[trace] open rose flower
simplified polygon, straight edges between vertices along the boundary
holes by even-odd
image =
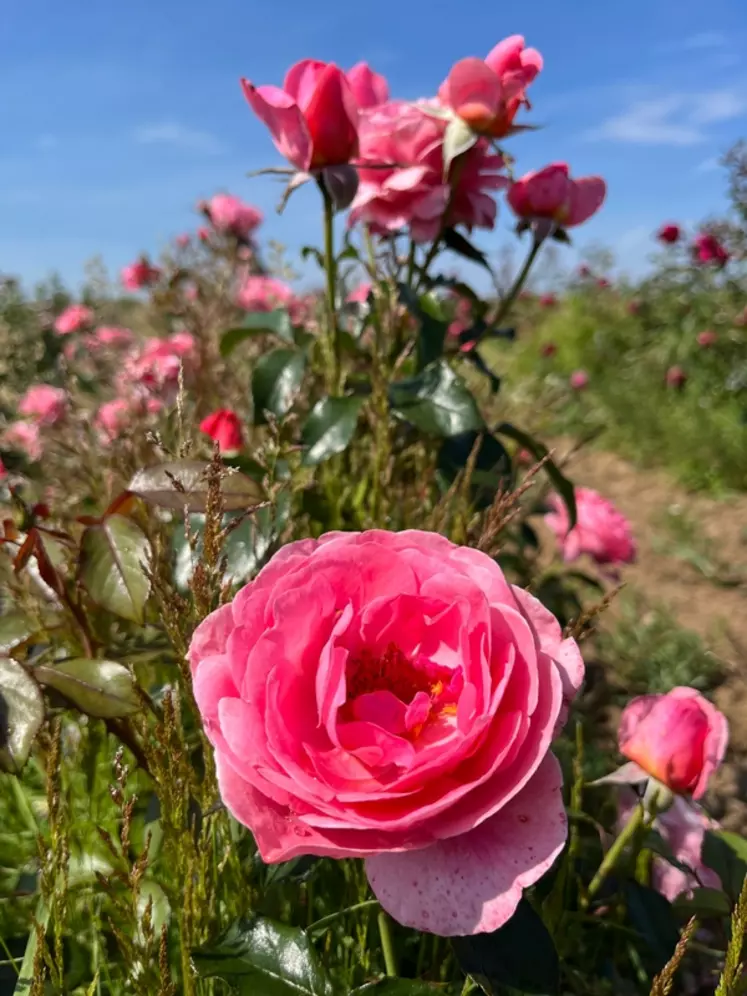
[[[694,239],[692,248],[694,257],[696,261],[702,264],[714,264],[722,268],[730,260],[730,253],[713,233],[701,233]]]
[[[496,202],[491,194],[507,185],[507,178],[499,173],[505,165],[502,157],[493,153],[486,140],[481,140],[461,157],[458,171],[452,170],[451,181],[444,177],[443,143],[446,130],[446,120],[428,113],[433,104],[415,105],[393,100],[361,115],[359,170],[360,184],[349,215],[349,223],[367,222],[378,235],[409,228],[410,236],[417,242],[431,241],[438,236],[444,224],[492,229],[498,212]],[[397,167],[385,167],[390,163],[397,163]]]
[[[204,209],[214,228],[219,232],[228,233],[245,240],[250,238],[263,221],[263,214],[259,209],[235,196],[226,194],[219,194],[214,196],[204,205]]]
[[[68,335],[82,330],[92,325],[94,321],[94,314],[91,309],[83,305],[71,305],[64,310],[56,319],[54,323],[54,330],[60,335]]]
[[[698,345],[702,348],[711,348],[718,342],[718,335],[716,331],[708,329],[699,332],[696,338]]]
[[[565,843],[567,828],[561,793],[561,772],[549,744],[583,678],[583,662],[574,640],[563,639],[558,622],[535,598],[509,584],[495,561],[479,551],[456,546],[438,534],[416,531],[334,533],[289,544],[232,601],[207,617],[194,633],[189,652],[196,699],[208,737],[214,746],[220,792],[230,812],[253,832],[263,861],[280,862],[302,854],[365,858],[370,885],[385,909],[406,925],[448,936],[493,930],[511,917],[524,890],[548,870]]]
[[[637,768],[638,780],[652,777],[675,793],[700,798],[706,790],[709,778],[723,760],[728,740],[728,724],[723,714],[697,691],[687,687],[676,687],[665,695],[646,695],[632,699],[622,713],[618,737],[620,752]],[[631,775],[631,765],[624,767]]]
[[[151,286],[160,280],[162,273],[160,269],[149,262],[147,258],[143,257],[124,267],[121,272],[121,282],[125,289],[135,291]]]
[[[250,312],[267,312],[281,308],[290,308],[295,300],[295,295],[291,287],[281,280],[271,277],[259,275],[251,275],[244,280],[239,287],[236,297],[236,302],[239,307]]]
[[[530,172],[512,184],[507,195],[508,203],[518,217],[527,221],[547,220],[565,228],[576,226],[588,220],[601,208],[606,196],[606,183],[600,176],[589,176],[572,179],[567,163],[553,163],[536,172]]]
[[[511,132],[514,119],[522,104],[528,104],[525,90],[542,69],[543,61],[539,52],[532,48],[526,48],[523,36],[516,35],[505,39],[496,45],[484,60],[472,57],[463,59],[454,65],[439,92],[439,99],[476,132],[494,138],[504,137]]]
[[[241,81],[244,94],[255,113],[269,129],[276,148],[297,170],[304,172],[348,163],[358,152],[358,106],[344,72],[336,65],[308,59],[295,64],[286,75],[282,89],[271,85],[257,87],[246,79]]]
[[[240,418],[230,409],[220,409],[204,418],[200,424],[200,431],[218,443],[220,452],[225,455],[232,455],[238,453],[243,445],[242,428]]]
[[[68,403],[68,396],[63,389],[44,384],[30,386],[20,400],[18,406],[18,413],[23,416],[35,418],[40,424],[53,425],[60,422],[66,415]]]
[[[5,431],[2,438],[5,445],[10,448],[25,453],[29,460],[34,461],[40,460],[43,452],[43,448],[40,430],[38,423],[24,420],[19,420],[11,424]]]
[[[627,563],[635,561],[636,549],[629,521],[616,509],[614,505],[594,490],[586,488],[575,488],[577,523],[571,530],[568,510],[559,495],[552,495],[549,501],[552,510],[545,516],[545,523],[553,530],[561,547],[564,561],[573,561],[583,554],[589,555],[600,565]]]

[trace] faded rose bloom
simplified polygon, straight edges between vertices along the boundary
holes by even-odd
[[[448,77],[439,90],[439,99],[476,132],[494,139],[503,137],[511,133],[514,119],[521,106],[529,103],[526,97],[526,89],[542,69],[543,61],[538,50],[526,48],[523,36],[514,35],[498,43],[484,60],[473,57],[462,59],[453,66]]]
[[[385,78],[381,75],[376,73],[364,62],[359,62],[345,73],[346,79],[358,106],[362,110],[377,106],[388,101],[389,97],[389,87]]]
[[[94,321],[94,314],[91,309],[83,305],[71,305],[64,310],[57,318],[54,323],[54,330],[60,335],[68,335],[82,330],[92,325]]]
[[[714,264],[722,268],[729,261],[730,255],[728,251],[714,234],[710,233],[701,233],[693,240],[693,253],[696,261],[703,264]]]
[[[711,348],[718,342],[718,334],[713,330],[705,330],[698,333],[697,338],[698,345],[704,348]]]
[[[471,548],[456,546],[440,535],[412,530],[396,533],[374,530],[362,533],[334,533],[285,545],[251,583],[197,627],[189,651],[196,699],[207,736],[213,744],[220,792],[230,813],[253,832],[262,859],[273,864],[305,853],[337,858],[364,857],[371,887],[384,908],[404,925],[449,936],[492,931],[512,917],[524,889],[541,878],[563,848],[567,832],[559,765],[548,748],[583,677],[583,660],[573,639],[563,639],[559,623],[534,597],[508,584],[495,560]]]
[[[23,416],[30,416],[40,424],[53,425],[63,420],[67,412],[68,402],[68,395],[63,389],[44,384],[30,386],[18,402],[18,413]]]
[[[623,711],[618,734],[619,751],[646,775],[652,777],[675,793],[689,795],[698,800],[705,792],[710,777],[722,762],[728,741],[728,725],[725,716],[696,690],[686,687],[678,687],[663,695],[647,695],[634,698]]]
[[[688,378],[687,374],[680,365],[674,365],[666,371],[665,381],[668,386],[678,390],[684,387]]]
[[[43,449],[39,423],[19,420],[13,423],[6,429],[3,435],[3,442],[9,447],[24,453],[32,461],[37,461],[41,459]]]
[[[458,169],[451,168],[451,181],[444,178],[443,142],[447,123],[427,111],[435,105],[424,103],[417,105],[394,101],[362,113],[360,127],[359,188],[351,207],[349,225],[365,221],[378,235],[407,229],[415,242],[428,242],[437,237],[444,225],[493,229],[498,209],[491,193],[506,186],[507,178],[499,174],[504,167],[504,158],[491,152],[488,142],[483,139],[460,157]],[[398,167],[386,167],[390,163],[397,163]]]
[[[587,388],[589,383],[589,375],[583,370],[577,370],[572,372],[569,379],[569,383],[572,389],[576,391],[581,391]]]
[[[358,149],[358,106],[344,72],[335,65],[308,59],[295,64],[287,73],[282,89],[275,86],[256,86],[244,78],[241,83],[245,97],[256,114],[268,128],[277,149],[300,172],[348,163],[356,156]]]
[[[156,266],[152,265],[145,256],[124,267],[121,272],[121,281],[126,290],[136,291],[153,285],[161,279],[162,271]]]
[[[559,495],[553,494],[549,500],[551,511],[545,517],[545,521],[555,534],[560,545],[564,561],[573,561],[583,554],[587,554],[599,565],[630,563],[636,559],[636,548],[629,521],[607,500],[590,488],[575,488],[577,524],[571,529],[567,508]]]
[[[606,196],[606,182],[599,176],[590,176],[571,179],[568,164],[560,162],[551,164],[538,171],[528,173],[510,186],[507,196],[508,203],[517,216],[527,221],[546,220],[564,228],[576,226],[588,220],[601,208]]]
[[[263,221],[263,214],[259,209],[235,196],[226,194],[219,194],[214,196],[204,205],[204,209],[215,229],[220,232],[230,234],[245,240],[250,238]]]
[[[228,409],[221,409],[205,417],[200,424],[200,431],[218,444],[221,454],[228,456],[234,455],[240,451],[243,445],[242,424],[236,413]]]
[[[680,240],[682,233],[679,225],[672,223],[668,223],[661,226],[657,233],[656,238],[662,243],[671,245],[676,243]]]

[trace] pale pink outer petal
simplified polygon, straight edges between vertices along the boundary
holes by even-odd
[[[226,604],[213,612],[202,621],[194,631],[188,653],[188,658],[194,676],[200,663],[203,659],[224,653],[228,639],[235,625],[233,618],[231,604]]]
[[[366,859],[366,872],[374,893],[384,909],[405,926],[446,936],[457,936],[493,931],[505,923],[514,913],[525,888],[535,883],[548,871],[563,848],[567,837],[567,821],[561,793],[562,775],[559,764],[552,754],[548,754],[535,774],[519,795],[487,821],[463,835],[443,841],[425,849],[400,853],[386,853]]]
[[[318,60],[304,59],[293,65],[286,74],[282,89],[293,98],[303,112],[312,98],[319,77],[326,67],[326,63]]]
[[[626,743],[634,733],[637,726],[651,711],[658,701],[663,697],[659,693],[635,697],[625,707],[621,715],[618,732],[618,743],[622,753]]]
[[[596,176],[589,176],[572,181],[572,185],[568,215],[563,221],[566,226],[576,226],[591,218],[601,207],[606,197],[606,184],[603,178]]]
[[[470,56],[459,61],[452,67],[446,82],[446,92],[448,96],[448,104],[456,114],[467,117],[471,121],[477,118],[489,120],[496,115],[500,107],[502,89],[499,77],[484,61]]]
[[[306,171],[310,165],[312,150],[311,142],[302,111],[290,95],[275,86],[266,86],[256,87],[247,80],[242,80],[241,85],[247,100],[254,111],[267,127],[279,152],[301,171]]]

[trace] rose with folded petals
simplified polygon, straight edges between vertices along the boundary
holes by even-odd
[[[64,310],[56,319],[54,323],[54,330],[60,335],[68,335],[82,330],[92,325],[94,320],[94,314],[91,309],[83,305],[71,305]]]
[[[385,78],[379,74],[375,73],[365,62],[359,62],[344,74],[357,104],[361,110],[377,106],[388,101],[389,97],[389,87]]]
[[[63,420],[67,412],[68,402],[68,396],[64,390],[45,384],[40,384],[29,387],[18,403],[18,413],[23,416],[30,416],[40,424],[53,425]]]
[[[439,90],[439,100],[475,132],[496,139],[510,134],[515,116],[522,105],[528,105],[525,90],[543,68],[542,56],[535,49],[526,48],[523,36],[514,35],[498,43],[484,60],[472,57],[463,59],[455,64]]]
[[[585,370],[577,370],[572,372],[569,379],[569,383],[572,389],[576,391],[581,391],[587,389],[589,382],[589,377]]]
[[[3,441],[9,448],[21,451],[32,461],[37,461],[41,458],[43,450],[39,424],[34,422],[19,420],[10,425],[3,434]]]
[[[305,172],[349,163],[358,153],[358,106],[344,72],[336,65],[308,59],[295,64],[287,73],[282,89],[275,86],[256,86],[246,79],[241,81],[244,94],[252,109],[268,128],[277,149],[298,171]]]
[[[545,515],[545,522],[556,535],[565,561],[573,561],[583,554],[589,555],[600,565],[629,563],[635,561],[636,549],[629,521],[607,500],[590,488],[575,488],[577,518],[576,525],[571,529],[567,508],[559,495],[552,495],[549,500],[551,511]]]
[[[214,228],[219,232],[231,234],[242,239],[248,239],[260,225],[263,220],[263,213],[254,206],[244,202],[240,198],[226,194],[218,194],[213,197],[204,205],[204,209]]]
[[[656,237],[662,243],[671,245],[677,243],[681,237],[681,229],[677,224],[671,223],[663,225],[658,231]]]
[[[473,227],[493,229],[498,209],[492,193],[505,187],[508,181],[501,173],[505,166],[503,158],[493,153],[486,140],[481,140],[459,158],[458,169],[452,166],[449,177],[444,178],[444,157],[443,146],[447,122],[431,113],[435,104],[426,102],[417,105],[393,101],[362,113],[360,126],[359,187],[349,215],[349,225],[364,221],[379,235],[407,229],[415,242],[430,242],[440,234],[444,226],[465,225],[470,231]]]
[[[702,264],[714,264],[720,267],[724,267],[730,258],[730,254],[717,237],[711,233],[701,233],[694,239],[692,248],[695,260]]]
[[[149,262],[147,258],[143,257],[124,267],[121,272],[121,281],[126,290],[135,291],[151,286],[159,281],[161,277],[161,270]]]
[[[678,686],[666,694],[640,696],[632,700],[623,711],[618,736],[620,752],[636,765],[643,777],[650,776],[676,794],[686,794],[698,800],[705,792],[710,777],[722,762],[728,741],[728,725],[725,716],[696,690]]]
[[[600,176],[589,176],[572,179],[567,163],[553,163],[538,171],[528,173],[510,186],[507,196],[508,203],[518,217],[528,222],[545,221],[566,228],[576,226],[588,220],[601,208],[606,196],[606,183]]]
[[[220,453],[227,456],[234,455],[240,451],[243,445],[242,428],[240,418],[230,409],[220,409],[204,418],[200,424],[200,431],[218,444]]]
[[[412,530],[398,533],[374,530],[361,533],[334,533],[289,544],[231,602],[209,615],[194,632],[189,651],[194,692],[207,736],[214,746],[220,794],[232,815],[252,830],[263,861],[280,862],[305,853],[333,857],[365,857],[369,881],[382,906],[402,923],[446,936],[495,930],[512,915],[524,890],[548,870],[566,841],[560,767],[548,748],[583,677],[583,662],[575,641],[563,638],[559,622],[535,598],[508,583],[496,561],[477,550],[457,546],[438,534]]]

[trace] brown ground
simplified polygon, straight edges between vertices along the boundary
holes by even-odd
[[[616,455],[583,450],[571,456],[568,469],[575,484],[592,487],[614,502],[631,521],[639,549],[638,562],[625,570],[623,579],[657,603],[663,603],[674,613],[681,625],[697,632],[724,664],[726,680],[714,693],[714,700],[730,719],[730,759],[714,781],[716,792],[725,805],[714,799],[714,815],[722,816],[725,826],[747,828],[747,584],[728,588],[709,580],[674,553],[674,544],[661,521],[666,509],[676,503],[698,523],[698,532],[710,541],[709,550],[717,560],[729,563],[735,573],[747,578],[747,494],[723,500],[684,492],[664,471],[637,469]],[[556,452],[560,458],[564,448],[558,445]]]

